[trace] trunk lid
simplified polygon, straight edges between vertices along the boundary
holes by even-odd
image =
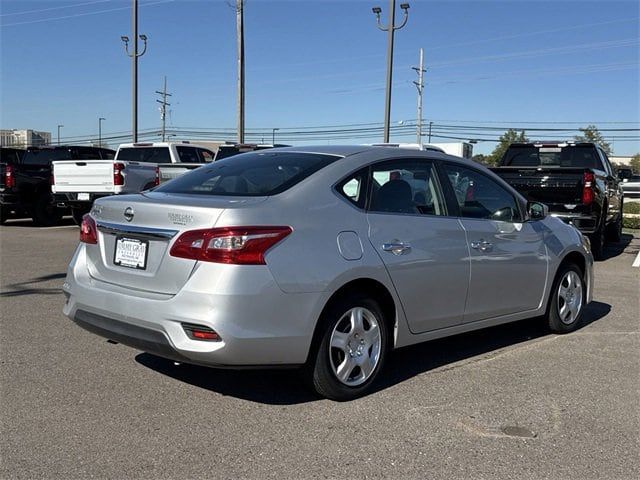
[[[90,275],[98,280],[137,290],[166,294],[176,294],[188,280],[197,262],[192,260],[169,256],[170,246],[184,231],[214,227],[222,212],[228,208],[240,208],[263,201],[265,197],[244,198],[214,197],[199,195],[169,195],[153,192],[143,194],[114,196],[97,201],[92,211],[98,230],[98,245],[87,244],[87,262]],[[127,252],[135,249],[134,260]]]
[[[113,176],[113,166],[114,162],[111,160],[90,160],[86,161],[59,161],[53,162],[54,193],[73,192],[80,192],[108,193],[114,191]]]

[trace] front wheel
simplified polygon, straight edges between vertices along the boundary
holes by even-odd
[[[547,320],[550,330],[555,333],[567,333],[573,331],[579,326],[586,297],[586,288],[584,283],[582,270],[573,264],[561,266],[554,282],[553,288],[547,313]]]
[[[368,391],[382,368],[388,348],[388,331],[382,310],[374,300],[362,295],[354,295],[336,303],[327,310],[321,320],[322,334],[317,352],[312,359],[311,377],[313,388],[321,395],[329,399],[342,401],[357,398]]]

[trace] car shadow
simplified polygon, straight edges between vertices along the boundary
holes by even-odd
[[[2,226],[2,228],[16,227],[45,228],[51,228],[49,227],[42,227],[35,225],[31,218],[9,218]],[[76,225],[72,217],[68,216],[64,216],[61,220],[57,222],[50,227],[72,226]]]
[[[431,341],[399,349],[391,354],[383,371],[371,394],[386,389],[420,374],[449,365],[453,368],[456,363],[482,356],[501,349],[546,336],[550,335],[541,318],[535,318]],[[291,405],[320,400],[305,384],[300,369],[285,369],[235,370],[217,369],[185,364],[177,365],[173,362],[147,353],[141,353],[134,358],[138,363],[154,371],[193,386],[221,394],[259,403],[278,405]],[[599,320],[607,315],[611,309],[610,305],[600,302],[593,302],[584,310],[581,328]]]
[[[624,253],[626,248],[632,241],[634,237],[633,235],[625,233],[621,235],[620,241],[614,243],[610,242],[605,243],[603,251],[603,257],[598,261],[605,261],[611,258],[616,257]],[[625,252],[631,254],[634,252]]]
[[[7,289],[0,292],[0,297],[12,297],[28,295],[55,295],[63,293],[60,287],[49,288],[37,287],[34,288],[33,285],[54,280],[62,279],[66,277],[66,273],[63,272],[41,276],[27,281],[5,285]]]

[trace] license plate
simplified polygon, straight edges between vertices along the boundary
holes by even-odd
[[[90,199],[90,194],[88,193],[78,193],[77,198],[77,200],[82,201],[89,201]]]
[[[120,266],[144,270],[146,266],[148,246],[148,242],[142,240],[123,237],[117,237],[116,242],[114,256],[114,264]]]

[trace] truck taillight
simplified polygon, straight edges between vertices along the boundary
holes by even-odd
[[[123,173],[122,173],[126,166],[122,163],[117,162],[113,164],[113,184],[116,186],[120,186],[124,185],[124,177]]]
[[[230,264],[245,265],[262,265],[266,264],[264,256],[268,250],[281,241],[293,231],[290,226],[252,226],[250,227],[226,227],[188,231],[182,234],[175,242],[170,251],[171,256],[201,261]]]
[[[91,244],[98,244],[97,231],[97,227],[95,222],[93,218],[88,214],[84,214],[82,222],[80,228],[80,242]]]
[[[155,170],[155,174],[154,185],[156,186],[160,185],[160,167],[158,166],[156,166]]]
[[[585,172],[583,176],[582,204],[586,205],[590,205],[594,200],[594,187],[595,177],[593,173],[589,172]]]
[[[14,175],[13,166],[9,164],[7,164],[5,168],[5,188],[11,188],[15,187],[15,179]]]

